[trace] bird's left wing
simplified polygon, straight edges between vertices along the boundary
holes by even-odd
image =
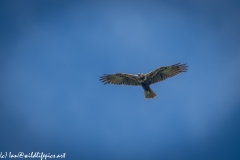
[[[153,71],[146,74],[146,76],[150,79],[151,83],[150,81],[151,84],[159,82],[164,80],[168,78],[176,75],[180,73],[185,72],[187,71],[187,67],[189,67],[185,64],[181,64],[180,63],[170,66],[161,67]]]
[[[104,84],[108,84],[125,85],[129,85],[138,86],[142,84],[138,81],[138,77],[134,75],[130,74],[120,73],[116,73],[118,74],[111,74],[105,75],[100,77],[100,82],[101,80]]]

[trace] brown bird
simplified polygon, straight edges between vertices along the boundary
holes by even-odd
[[[161,67],[157,69],[146,74],[139,73],[138,75],[135,75],[123,73],[109,74],[104,74],[106,75],[100,77],[100,81],[101,81],[105,84],[127,85],[138,86],[142,86],[144,90],[145,98],[149,99],[154,98],[157,96],[154,92],[150,87],[150,85],[164,80],[171,77],[183,72],[186,72],[188,68],[188,65],[179,63],[174,65]]]

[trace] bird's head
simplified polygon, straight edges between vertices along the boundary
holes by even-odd
[[[145,75],[141,73],[138,73],[139,78],[140,77],[143,77]]]
[[[145,77],[145,75],[141,73],[138,73],[138,77],[143,80]]]

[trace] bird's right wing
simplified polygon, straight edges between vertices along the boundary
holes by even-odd
[[[118,74],[111,74],[105,75],[100,77],[100,82],[101,80],[104,84],[108,84],[125,85],[129,85],[138,86],[142,84],[138,81],[138,77],[134,75],[130,74],[120,73],[116,73]]]
[[[176,75],[183,72],[186,72],[188,68],[189,67],[185,64],[177,63],[179,64],[177,64],[170,66],[161,67],[145,75],[150,79],[151,83],[152,84],[162,81],[168,78]]]

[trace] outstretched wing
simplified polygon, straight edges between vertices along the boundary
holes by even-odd
[[[146,75],[150,81],[150,84],[156,83],[164,80],[168,78],[176,75],[183,72],[186,72],[188,68],[189,67],[185,65],[187,64],[183,64],[180,63],[170,66],[161,67],[153,71],[146,74]]]
[[[138,77],[134,75],[122,73],[118,73],[116,74],[111,74],[105,75],[100,77],[100,82],[101,80],[104,84],[108,84],[125,85],[129,85],[138,86],[142,84],[138,81]]]

